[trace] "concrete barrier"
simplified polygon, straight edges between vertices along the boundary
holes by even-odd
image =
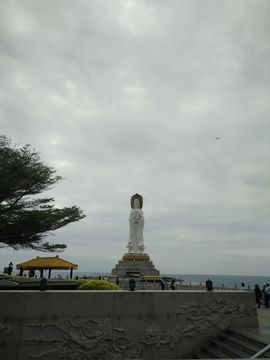
[[[30,358],[55,359],[93,359],[97,360],[126,359],[176,359],[191,358],[194,351],[214,337],[229,328],[259,327],[254,294],[250,292],[228,291],[157,291],[48,291],[44,292],[36,291],[0,291],[0,360],[24,360]]]

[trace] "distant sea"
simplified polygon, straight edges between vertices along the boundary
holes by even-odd
[[[235,288],[235,284],[238,289],[243,282],[247,290],[249,284],[251,289],[254,289],[255,284],[258,284],[262,288],[263,283],[270,283],[270,277],[264,276],[251,276],[229,275],[213,275],[191,274],[168,274],[162,273],[161,275],[165,277],[170,277],[187,281],[198,283],[204,283],[209,278],[213,283],[213,287],[222,287],[223,283],[225,288]],[[105,274],[110,274],[110,272],[83,272],[74,270],[73,273],[73,277],[77,276],[81,277],[85,275],[88,276],[99,276]],[[70,275],[70,270],[62,271],[56,270],[51,272],[51,278],[56,277],[59,273],[63,278],[63,279]],[[48,275],[47,271],[43,272],[46,278]],[[12,275],[15,276],[16,272],[13,271]],[[39,273],[37,270],[37,274],[39,277]],[[26,273],[28,276],[28,271]]]
[[[204,283],[209,278],[213,283],[213,287],[222,287],[223,283],[225,288],[235,288],[239,288],[242,282],[245,284],[245,288],[247,289],[249,284],[251,289],[255,289],[254,288],[257,283],[261,289],[264,282],[265,283],[270,283],[270,277],[264,276],[251,276],[229,275],[213,275],[191,274],[179,274],[181,275],[173,274],[164,274],[164,276],[179,278],[183,280],[194,282]]]

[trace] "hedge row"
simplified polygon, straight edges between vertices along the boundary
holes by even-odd
[[[79,287],[78,285],[78,290],[122,290],[121,288],[114,283],[102,280],[94,280],[84,279],[80,279],[78,280],[77,280]]]

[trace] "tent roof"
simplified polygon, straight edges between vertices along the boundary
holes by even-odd
[[[79,266],[62,259],[57,255],[58,256],[52,257],[41,257],[37,256],[37,258],[20,264],[17,264],[16,267],[19,268],[28,269],[32,268],[37,269],[47,269],[45,268],[52,269],[63,269],[76,268]]]

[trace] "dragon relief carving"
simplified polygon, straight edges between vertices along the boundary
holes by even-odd
[[[39,358],[45,356],[56,357],[71,360],[121,360],[140,359],[140,355],[144,348],[131,341],[126,335],[127,331],[124,327],[111,329],[110,319],[107,319],[100,323],[93,319],[85,320],[82,326],[75,325],[69,318],[64,326],[60,326],[54,323],[41,324],[39,323],[27,325],[29,327],[37,327],[42,328],[52,327],[60,331],[60,335],[52,339],[46,339],[38,337],[29,338],[24,340],[29,342],[48,343],[59,344],[56,348],[48,350],[49,351],[29,356],[32,358]],[[205,334],[211,327],[215,327],[222,331],[226,330],[232,325],[232,320],[238,317],[251,316],[257,313],[255,305],[248,311],[244,304],[231,303],[228,299],[220,299],[222,300],[210,299],[204,306],[191,302],[185,303],[177,310],[172,311],[176,315],[186,315],[187,320],[191,322],[182,332],[179,325],[163,333],[160,327],[153,322],[145,331],[146,340],[139,342],[158,348],[162,345],[166,345],[173,349],[186,337],[194,337]]]
[[[8,324],[2,324],[0,321],[0,332],[2,331],[5,333],[3,334],[10,335],[12,333],[13,329],[12,325]]]
[[[174,349],[175,345],[179,343],[181,339],[181,332],[179,326],[175,326],[174,330],[170,331],[169,329],[165,335],[163,337],[162,332],[159,327],[155,324],[151,324],[146,330],[146,335],[147,341],[140,341],[148,345],[154,345],[158,348],[159,348],[161,344],[169,344],[171,349]]]
[[[257,313],[256,307],[252,307],[250,311],[247,310],[244,304],[237,305],[237,303],[231,304],[228,299],[220,300],[210,299],[206,304],[206,306],[202,306],[192,302],[186,303],[180,306],[180,309],[172,312],[178,315],[188,315],[187,317],[192,323],[189,325],[181,332],[179,326],[175,326],[173,330],[168,330],[164,336],[161,330],[155,323],[151,325],[146,329],[145,334],[147,341],[140,341],[150,346],[154,344],[157,348],[164,344],[169,344],[172,350],[184,337],[195,337],[199,334],[204,335],[210,327],[217,327],[220,331],[225,331],[231,326],[232,322],[237,316],[242,317],[247,315],[251,316]]]
[[[59,344],[57,348],[51,349],[45,352],[29,356],[32,358],[39,358],[45,356],[55,357],[73,360],[123,360],[138,359],[143,348],[142,346],[136,346],[127,336],[119,336],[114,338],[109,319],[106,319],[102,324],[93,319],[86,320],[82,326],[75,325],[69,318],[66,322],[66,326],[63,327],[53,323],[41,324],[39,323],[27,325],[29,327],[38,327],[43,329],[48,327],[52,327],[61,331],[61,337],[46,339],[38,337],[29,338],[23,340],[29,342],[48,343]],[[116,331],[126,333],[125,329],[123,327],[112,329]]]

